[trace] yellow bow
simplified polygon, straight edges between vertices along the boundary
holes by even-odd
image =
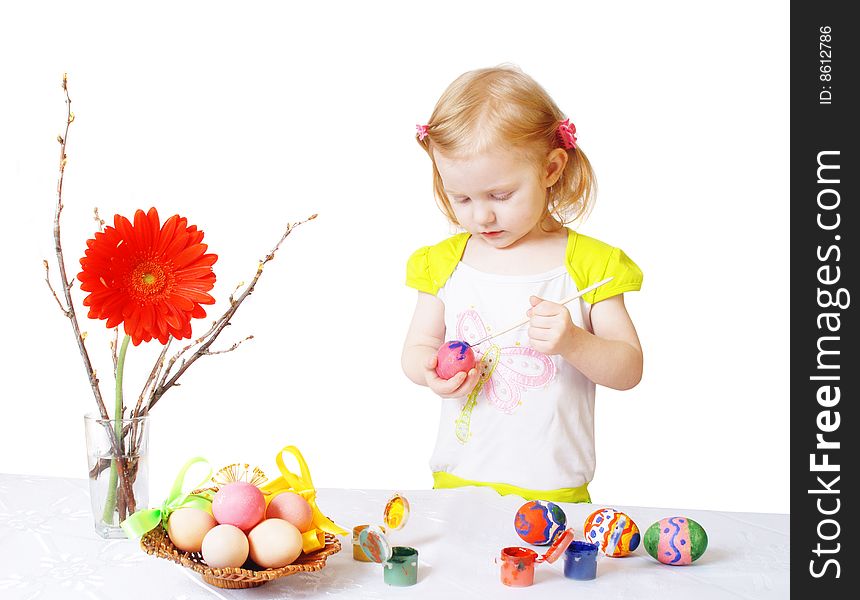
[[[275,461],[280,471],[281,476],[265,484],[261,489],[265,495],[267,504],[278,494],[285,491],[292,491],[302,496],[311,505],[313,516],[311,529],[303,534],[303,552],[308,553],[319,549],[325,546],[324,533],[327,532],[336,535],[348,535],[348,531],[340,527],[327,517],[321,513],[316,504],[316,492],[314,488],[308,467],[300,451],[294,446],[284,446],[276,456]],[[292,454],[298,462],[302,477],[297,476],[286,467],[283,458],[285,452]]]

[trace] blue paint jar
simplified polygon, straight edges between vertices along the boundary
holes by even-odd
[[[598,545],[586,542],[574,541],[568,547],[565,552],[564,559],[564,577],[576,580],[591,580],[596,578],[597,566]]]

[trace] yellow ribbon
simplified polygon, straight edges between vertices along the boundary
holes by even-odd
[[[294,446],[286,446],[277,453],[275,460],[281,475],[277,478],[267,483],[261,488],[266,497],[267,505],[279,492],[292,491],[302,496],[311,506],[313,515],[312,526],[303,536],[303,549],[306,554],[324,547],[324,532],[336,535],[348,535],[348,531],[337,525],[320,511],[316,503],[316,494],[307,464],[299,450]],[[297,476],[286,467],[283,458],[283,453],[291,453],[299,464],[301,476]]]
[[[167,498],[158,509],[142,509],[137,511],[122,522],[121,526],[130,539],[137,539],[160,524],[166,527],[169,514],[180,508],[191,507],[211,512],[211,497],[208,492],[204,494],[192,494],[191,491],[199,488],[208,481],[212,473],[210,466],[206,476],[200,483],[192,487],[187,492],[183,492],[186,474],[192,465],[199,463],[208,463],[207,459],[200,457],[195,457],[186,462],[179,472],[175,480]]]

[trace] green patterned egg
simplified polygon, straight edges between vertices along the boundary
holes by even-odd
[[[697,560],[707,550],[708,540],[707,534],[700,524],[693,520],[682,516],[667,517],[654,523],[646,530],[643,540],[643,544],[647,552],[654,558],[662,563],[675,566],[680,565],[688,565]]]

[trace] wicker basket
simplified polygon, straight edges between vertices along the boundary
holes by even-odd
[[[163,527],[159,526],[141,537],[141,547],[149,554],[170,560],[199,573],[205,582],[220,588],[237,589],[256,587],[275,579],[301,572],[320,571],[325,565],[327,557],[337,553],[341,548],[340,542],[333,534],[325,533],[325,547],[310,554],[301,554],[294,563],[277,569],[256,570],[243,568],[229,568],[213,569],[207,566],[200,553],[189,553],[178,550],[172,543]]]

